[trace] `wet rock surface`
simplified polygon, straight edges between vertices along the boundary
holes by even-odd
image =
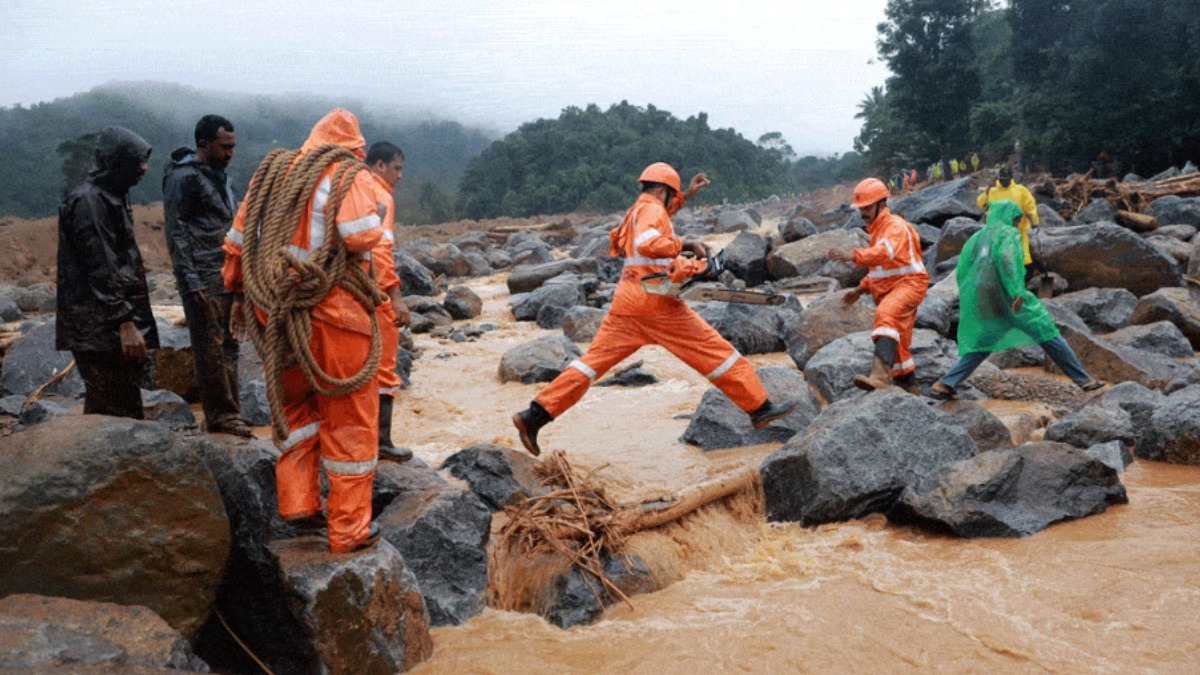
[[[760,368],[757,372],[772,401],[794,400],[797,404],[795,411],[761,429],[754,429],[749,415],[740,409],[720,389],[712,388],[706,391],[686,430],[679,440],[709,450],[786,441],[805,429],[820,412],[819,402],[808,387],[803,375],[790,368],[776,366]]]
[[[473,492],[493,511],[498,511],[507,506],[521,502],[534,494],[540,483],[533,473],[538,460],[522,451],[494,444],[479,444],[462,450],[449,457],[438,470],[447,470],[455,477],[465,481]]]
[[[55,323],[50,321],[25,332],[6,352],[0,372],[0,393],[26,396],[48,381],[70,364],[73,359],[71,352],[55,350]],[[46,389],[45,394],[57,394],[66,398],[77,398],[84,394],[84,384],[76,369],[72,369],[71,373],[61,382]]]
[[[583,355],[574,342],[561,335],[551,335],[536,339],[513,348],[503,354],[499,367],[499,376],[502,382],[519,381],[526,384],[537,382],[548,382],[554,379],[570,361]]]
[[[978,403],[971,401],[956,399],[939,403],[936,408],[957,420],[966,430],[981,451],[1012,447],[1014,445],[1011,433],[1001,420]]]

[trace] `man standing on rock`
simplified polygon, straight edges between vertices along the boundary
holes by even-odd
[[[918,393],[915,377],[915,367],[910,348],[917,310],[924,298],[929,284],[929,276],[923,263],[919,236],[914,227],[902,218],[890,212],[886,202],[889,196],[888,188],[877,179],[867,178],[855,187],[852,206],[859,210],[870,236],[870,245],[867,249],[830,250],[827,258],[870,269],[857,288],[847,293],[842,300],[848,305],[854,303],[865,293],[870,293],[877,306],[872,334],[874,344],[874,357],[870,376],[857,375],[854,379],[855,386],[869,391],[895,384],[912,393]]]
[[[208,431],[248,437],[253,435],[240,416],[238,365],[239,346],[229,328],[232,296],[225,287],[221,274],[225,256],[222,245],[237,208],[230,180],[224,171],[235,153],[236,138],[233,125],[220,115],[206,115],[197,122],[194,131],[196,150],[181,148],[173,152],[165,170],[163,182],[165,232],[169,251],[192,343],[197,386]]]
[[[248,327],[263,358],[275,441],[281,453],[275,469],[280,516],[303,531],[328,526],[329,549],[334,553],[354,552],[376,545],[382,532],[371,522],[373,481],[378,459],[378,339],[375,312],[383,297],[376,281],[367,274],[365,262],[383,234],[373,176],[363,163],[365,144],[356,116],[339,107],[320,119],[299,151],[273,150],[260,165],[225,240],[224,281],[235,295],[231,328],[235,336]],[[324,469],[330,488],[322,516],[320,470]]]
[[[707,378],[750,416],[754,428],[759,429],[791,413],[797,404],[791,400],[773,404],[751,364],[724,338],[680,298],[646,293],[639,284],[643,275],[667,271],[676,282],[703,272],[707,265],[702,262],[710,253],[702,242],[685,243],[674,234],[670,217],[710,181],[703,173],[692,178],[688,191],[682,194],[679,175],[670,165],[660,162],[647,166],[638,180],[642,193],[617,227],[609,233],[611,256],[624,258],[624,268],[610,308],[586,354],[570,363],[526,408],[511,418],[526,449],[535,456],[541,454],[537,436],[540,429],[574,405],[598,377],[646,344],[659,344]],[[680,257],[685,250],[695,255],[693,259]]]
[[[1029,241],[1029,230],[1040,222],[1035,199],[1025,186],[1014,181],[1012,168],[1006,165],[999,169],[997,182],[993,187],[981,189],[981,193],[977,198],[977,203],[980,208],[988,209],[991,203],[1003,200],[1014,203],[1024,212],[1017,225],[1020,235],[1026,284],[1034,275],[1035,270],[1045,275],[1048,271],[1040,261],[1035,264],[1032,258]]]
[[[128,192],[147,172],[151,146],[136,133],[120,127],[108,127],[98,137],[95,152],[95,167],[85,182],[70,192],[60,206],[58,229],[56,349],[71,351],[85,385],[84,413],[144,419],[140,390],[147,351],[158,347],[158,336],[151,308],[143,262],[135,238]]]
[[[371,251],[374,271],[380,287],[389,298],[377,310],[381,336],[382,350],[378,371],[379,417],[378,447],[380,460],[402,462],[410,460],[413,456],[411,449],[394,445],[391,435],[395,396],[402,386],[402,381],[396,370],[400,330],[411,323],[411,316],[400,292],[401,282],[395,270],[394,250],[394,210],[393,189],[402,180],[405,157],[401,149],[393,143],[382,141],[370,145],[365,162],[375,178],[377,206],[382,220],[383,234],[379,242]]]

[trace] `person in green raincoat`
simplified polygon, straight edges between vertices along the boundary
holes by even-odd
[[[1022,209],[1013,201],[1000,200],[991,202],[985,227],[969,239],[962,249],[955,273],[960,295],[960,317],[957,337],[960,359],[931,389],[936,398],[950,398],[958,388],[990,354],[1004,349],[1037,345],[1084,391],[1092,391],[1104,385],[1087,373],[1076,355],[1062,336],[1046,308],[1024,285],[1023,247],[1016,223],[1024,215]]]

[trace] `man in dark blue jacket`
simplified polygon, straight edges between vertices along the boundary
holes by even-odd
[[[144,418],[139,387],[144,377],[144,362],[148,349],[158,348],[158,337],[150,303],[143,262],[134,235],[128,191],[141,180],[147,170],[151,146],[136,133],[120,127],[108,127],[99,135],[95,152],[95,166],[84,183],[67,194],[59,209],[59,236],[57,262],[56,349],[71,350],[86,388],[84,414],[105,414],[140,419]]]
[[[229,329],[232,297],[225,287],[221,273],[224,262],[223,243],[238,207],[225,170],[234,153],[236,138],[232,123],[218,115],[206,115],[196,123],[194,135],[197,149],[181,148],[173,152],[165,170],[163,185],[165,228],[168,246],[191,338],[198,390],[209,432],[228,433],[248,437],[252,433],[240,418],[238,367],[239,345]]]

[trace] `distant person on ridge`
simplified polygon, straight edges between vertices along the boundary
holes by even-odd
[[[191,339],[198,390],[208,431],[249,437],[253,434],[241,419],[238,370],[239,344],[229,329],[232,298],[220,274],[226,257],[221,245],[238,209],[231,182],[225,171],[234,154],[236,138],[233,126],[227,119],[218,115],[204,115],[194,128],[195,151],[185,147],[174,151],[166,166],[163,180],[164,220],[168,248]]]
[[[96,138],[95,165],[85,182],[68,193],[58,210],[56,350],[71,350],[85,386],[84,414],[99,414],[144,419],[140,389],[148,350],[159,347],[157,330],[150,303],[143,261],[135,237],[128,192],[147,172],[151,146],[136,133],[120,127],[108,127]]]
[[[1026,284],[1034,276],[1035,270],[1044,275],[1049,272],[1039,260],[1036,265],[1032,258],[1029,241],[1029,230],[1039,223],[1039,218],[1036,201],[1028,189],[1013,179],[1013,169],[1005,164],[999,170],[995,186],[988,188],[981,188],[981,192],[977,199],[977,205],[981,208],[988,209],[990,203],[1003,200],[1013,202],[1024,212],[1017,224],[1021,239]]]
[[[647,166],[638,180],[642,193],[618,225],[609,233],[611,256],[624,258],[624,268],[610,308],[586,354],[572,362],[523,410],[511,418],[525,448],[535,456],[541,452],[537,437],[540,430],[579,401],[596,378],[646,344],[659,344],[703,375],[750,416],[753,427],[759,429],[791,413],[796,405],[792,400],[773,404],[749,361],[680,298],[648,294],[639,286],[643,275],[666,271],[675,279],[703,274],[710,251],[703,242],[684,242],[674,234],[670,216],[710,181],[703,173],[694,176],[686,193],[682,193],[679,175],[670,165],[660,162]],[[693,253],[694,259],[680,256],[685,251]]]
[[[894,383],[910,393],[918,393],[915,376],[915,366],[910,350],[917,309],[925,297],[930,279],[922,260],[922,252],[918,233],[906,220],[890,212],[887,205],[889,194],[887,187],[877,179],[867,178],[855,188],[852,206],[860,211],[870,237],[870,247],[863,249],[843,250],[834,248],[826,254],[830,260],[851,263],[858,267],[866,267],[870,270],[857,287],[842,298],[846,305],[854,304],[864,293],[870,293],[877,306],[871,337],[874,342],[874,357],[870,376],[856,375],[853,384],[867,391],[883,388]]]
[[[405,160],[404,152],[392,142],[382,141],[371,145],[367,152],[365,162],[376,179],[377,208],[382,218],[383,235],[372,251],[374,270],[380,287],[389,298],[377,308],[382,344],[382,352],[378,370],[379,412],[378,446],[380,460],[402,462],[412,459],[414,453],[408,448],[395,446],[391,437],[394,400],[402,385],[402,380],[396,372],[397,358],[401,328],[410,326],[411,316],[400,292],[401,281],[396,273],[394,255],[394,207],[393,190],[402,179]]]

